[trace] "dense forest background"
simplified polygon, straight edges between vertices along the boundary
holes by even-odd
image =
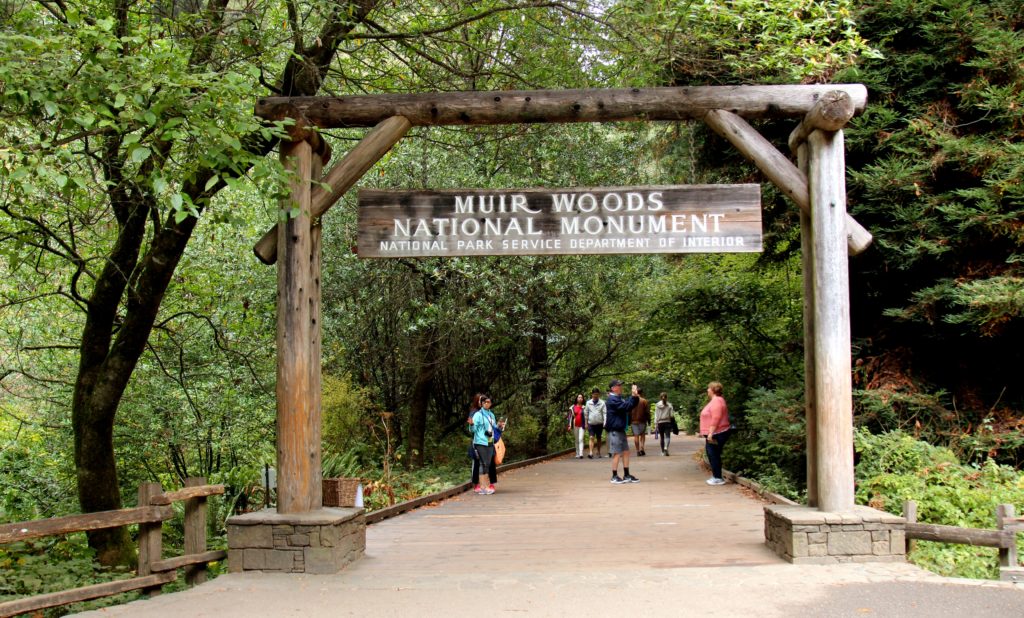
[[[524,1],[436,2],[220,0],[7,2],[0,11],[0,520],[13,521],[130,505],[142,480],[177,485],[187,476],[205,476],[232,488],[218,516],[258,497],[263,466],[274,462],[274,271],[253,258],[250,247],[275,220],[284,175],[272,151],[283,127],[257,123],[251,105],[267,93],[320,94],[720,84],[861,82],[869,86],[869,108],[846,129],[849,211],[876,236],[870,250],[850,260],[859,501],[896,512],[903,499],[919,499],[921,521],[990,527],[995,503],[1024,504],[1024,386],[1019,378],[1024,340],[1024,11],[1019,0],[782,0],[775,2]],[[327,472],[363,476],[372,508],[458,480],[465,474],[464,420],[472,394],[489,391],[510,423],[509,448],[520,458],[566,446],[561,414],[573,396],[615,376],[641,383],[650,397],[665,389],[687,425],[695,421],[707,381],[720,380],[742,433],[727,450],[727,466],[799,500],[805,481],[799,228],[797,210],[728,144],[698,123],[415,128],[360,184],[375,188],[556,187],[725,182],[762,183],[766,250],[760,255],[359,260],[355,255],[354,192],[324,218],[324,449]],[[129,530],[115,534],[0,550],[0,594],[24,594],[54,583],[38,575],[58,559],[84,579],[103,575],[91,565],[130,562]],[[995,550],[920,544],[914,559],[941,572],[990,577]],[[363,132],[342,130],[325,133],[335,152],[345,152]],[[761,132],[783,148],[792,123],[764,122]]]

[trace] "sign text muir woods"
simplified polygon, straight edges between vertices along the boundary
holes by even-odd
[[[698,185],[604,188],[494,190],[396,191],[360,190],[358,201],[358,253],[360,257],[414,257],[437,256],[755,252],[762,250],[760,199],[760,187],[756,184],[731,185]]]

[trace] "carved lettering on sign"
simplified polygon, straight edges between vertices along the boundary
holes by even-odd
[[[359,194],[359,232],[358,249],[360,257],[414,257],[441,256],[664,253],[711,252],[757,252],[762,250],[759,185],[693,185],[632,188],[525,190],[386,191],[362,190]]]

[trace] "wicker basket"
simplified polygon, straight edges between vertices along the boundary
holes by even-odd
[[[326,478],[322,480],[323,506],[332,507],[352,507],[362,500],[356,500],[362,497],[357,493],[361,493],[361,480],[358,478]]]

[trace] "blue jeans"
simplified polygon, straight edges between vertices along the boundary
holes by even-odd
[[[730,430],[726,430],[713,436],[717,445],[706,440],[706,451],[709,463],[712,470],[712,474],[714,478],[722,478],[722,452],[730,432]]]

